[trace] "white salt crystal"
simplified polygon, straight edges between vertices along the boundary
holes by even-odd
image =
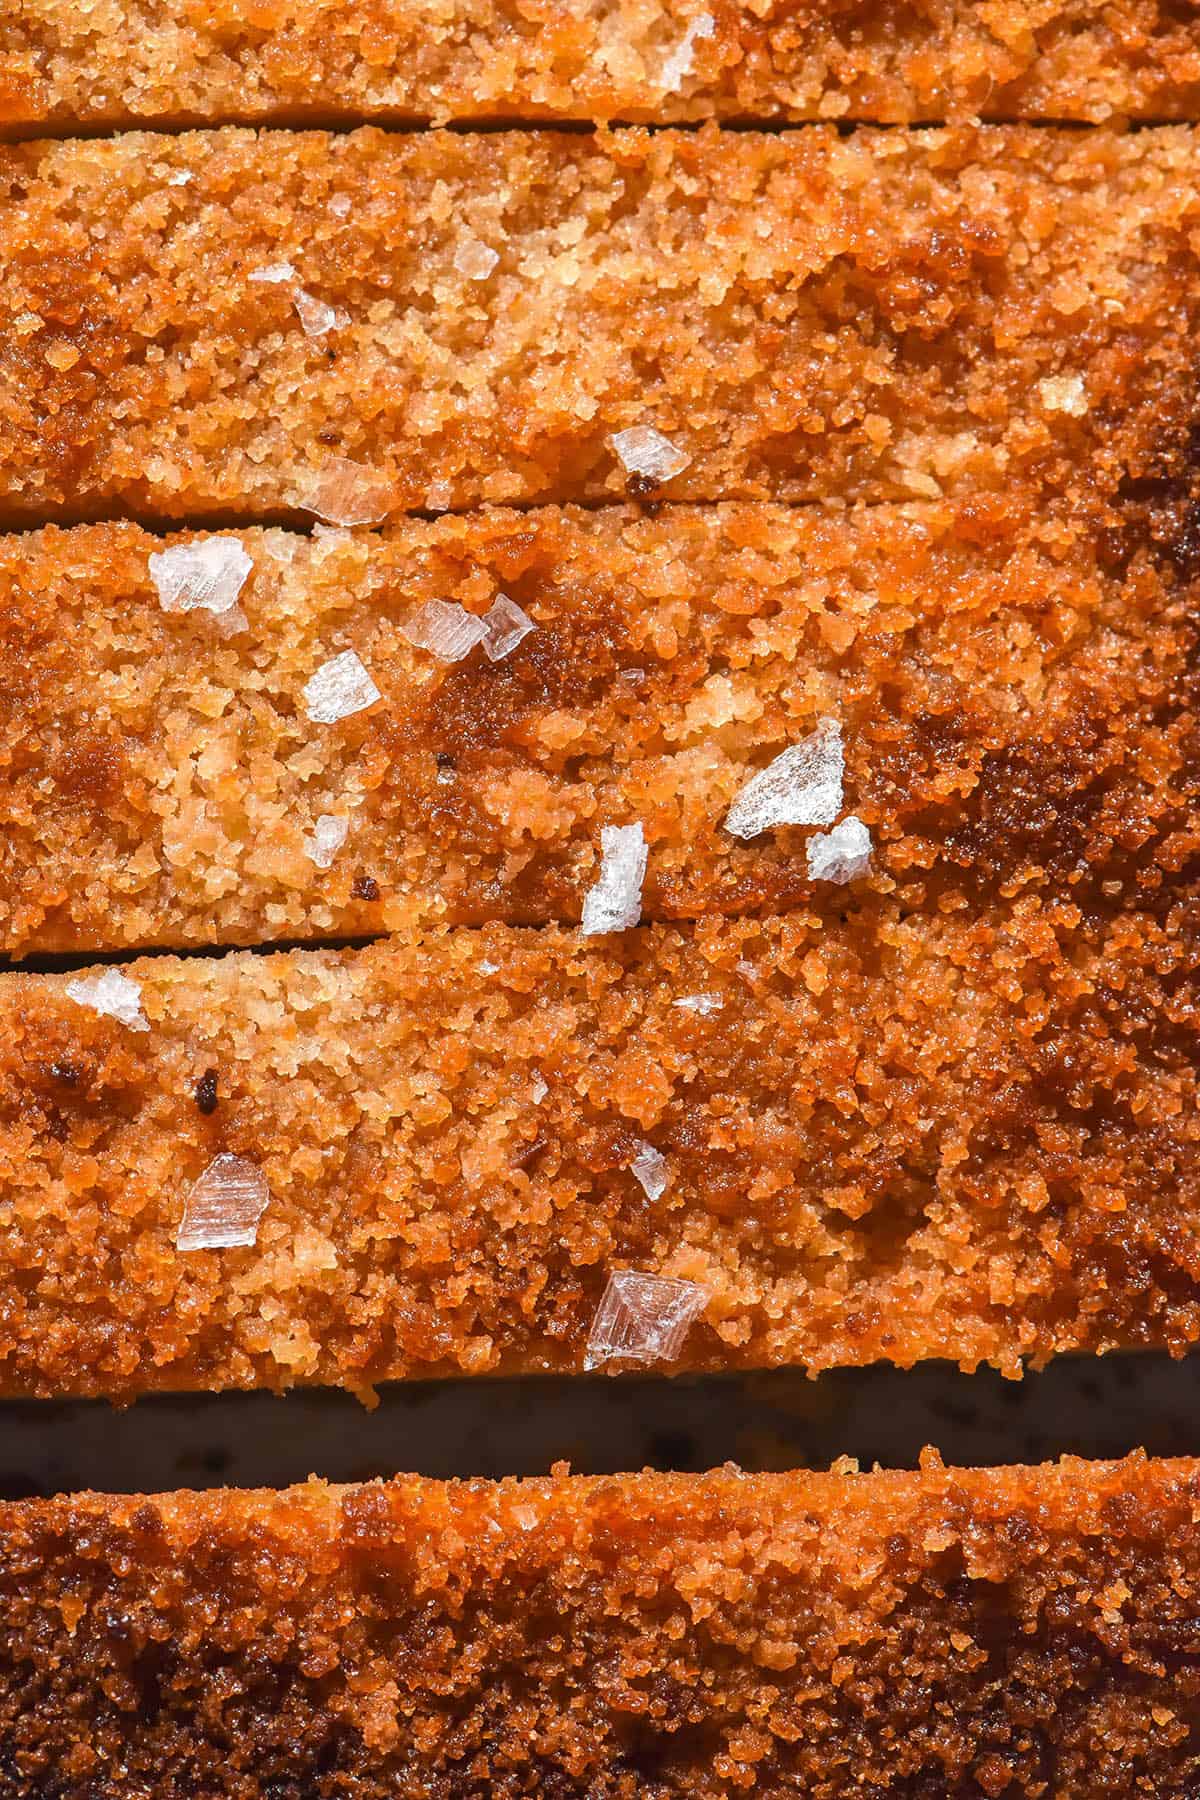
[[[535,627],[534,622],[517,603],[500,592],[482,620],[486,632],[482,640],[485,653],[492,662],[497,662],[507,657]]]
[[[196,1181],[188,1196],[176,1239],[176,1249],[184,1251],[255,1245],[260,1218],[270,1199],[269,1189],[261,1170],[249,1159],[223,1152],[211,1162]]]
[[[270,284],[283,284],[297,280],[297,272],[291,262],[284,262],[261,266],[249,272],[248,279],[255,282]]]
[[[483,619],[470,613],[458,603],[435,599],[427,602],[400,628],[402,634],[414,647],[431,652],[446,662],[456,662],[467,656],[487,635],[487,627]]]
[[[590,1329],[583,1366],[590,1371],[606,1361],[621,1359],[640,1362],[671,1361],[679,1357],[688,1329],[707,1304],[708,1291],[694,1283],[623,1269],[611,1274]]]
[[[1073,417],[1082,417],[1089,411],[1089,405],[1085,385],[1081,376],[1077,374],[1069,376],[1047,377],[1038,382],[1039,395],[1046,410],[1065,413]]]
[[[313,339],[318,339],[345,322],[345,316],[301,287],[293,293],[293,305],[305,335]]]
[[[499,262],[499,254],[491,247],[474,238],[465,238],[458,243],[453,258],[453,264],[456,271],[467,279],[481,281],[489,277]]]
[[[688,467],[693,459],[668,438],[651,427],[637,426],[611,435],[610,443],[627,472],[648,477],[658,482],[665,482]]]
[[[698,42],[712,38],[715,31],[715,19],[709,13],[700,13],[688,26],[680,43],[664,62],[659,83],[666,92],[678,91],[684,78],[693,72],[695,46]]]
[[[490,976],[499,972],[499,965],[488,959],[482,959],[478,966],[480,973],[486,976]]]
[[[675,1007],[702,1015],[714,1014],[722,1009],[723,1001],[719,996],[707,994],[695,994],[680,997],[671,1003]]]
[[[224,640],[248,629],[248,620],[240,607],[235,606],[216,615],[217,635]]]
[[[349,830],[349,819],[341,815],[323,814],[317,818],[312,834],[304,838],[306,852],[317,868],[328,869],[345,841]]]
[[[142,1009],[142,993],[139,983],[115,968],[108,968],[98,974],[73,978],[66,984],[66,993],[70,999],[98,1014],[113,1017],[133,1031],[147,1031],[150,1027]]]
[[[192,171],[184,170],[174,172],[167,177],[167,185],[173,187],[182,187],[190,184],[194,177]]]
[[[343,219],[349,216],[352,204],[350,196],[344,193],[338,193],[331,197],[329,204],[329,210],[336,216]]]
[[[844,752],[840,724],[829,719],[823,720],[809,736],[780,754],[739,792],[725,819],[725,829],[737,837],[749,840],[774,825],[826,825],[836,817],[843,803]]]
[[[364,710],[379,701],[383,697],[356,652],[346,651],[320,665],[303,690],[304,705],[311,721],[319,723],[333,723]]]
[[[549,1093],[549,1088],[539,1070],[532,1070],[533,1078],[530,1091],[531,1099],[535,1105],[540,1105]]]
[[[641,917],[642,891],[648,856],[641,822],[629,826],[601,828],[602,859],[599,877],[583,899],[581,934],[594,935],[623,930],[637,925]]]
[[[658,1199],[666,1190],[668,1178],[668,1168],[666,1158],[650,1143],[641,1141],[635,1158],[630,1166],[631,1172],[638,1181],[648,1198],[652,1200]]]
[[[869,872],[872,846],[869,830],[855,815],[850,815],[830,832],[814,836],[807,844],[807,864],[810,879],[844,884]]]
[[[227,614],[234,608],[246,580],[255,565],[238,538],[220,536],[171,546],[162,552],[149,555],[148,568],[164,611],[181,613],[203,608],[216,615]]]
[[[386,479],[370,468],[347,458],[334,457],[327,460],[320,469],[303,473],[299,504],[327,523],[341,526],[376,525],[387,517],[391,502],[391,488]]]

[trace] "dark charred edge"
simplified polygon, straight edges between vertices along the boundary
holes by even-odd
[[[362,949],[387,938],[387,932],[356,935],[300,937],[242,944],[237,943],[164,945],[78,952],[34,952],[25,957],[0,953],[0,974],[67,974],[100,966],[121,965],[132,961],[166,957],[195,960],[218,960],[236,954],[266,956],[304,950],[342,951]]]
[[[1157,566],[1187,587],[1200,583],[1200,418],[1194,417],[1185,427],[1164,433],[1144,472],[1127,474],[1118,485],[1114,501],[1115,528],[1098,533],[1098,546],[1122,573],[1137,549],[1142,548]]]
[[[0,1402],[0,1498],[14,1499],[85,1490],[143,1492],[189,1488],[286,1486],[315,1473],[334,1482],[366,1480],[406,1472],[441,1479],[540,1475],[565,1457],[578,1474],[611,1474],[645,1467],[695,1473],[732,1461],[750,1472],[824,1467],[846,1454],[867,1466],[915,1468],[923,1448],[934,1443],[949,1464],[965,1467],[1037,1462],[1069,1453],[1107,1461],[1142,1447],[1151,1455],[1200,1454],[1200,1363],[1155,1352],[1119,1352],[1103,1358],[1065,1357],[1015,1383],[988,1369],[966,1374],[947,1363],[929,1362],[907,1371],[883,1365],[832,1371],[810,1380],[802,1369],[700,1376],[458,1378],[385,1384],[372,1411],[336,1389],[154,1395],[116,1412],[105,1399]]]
[[[68,530],[89,525],[127,525],[159,538],[194,531],[237,531],[275,528],[310,537],[321,520],[305,509],[280,507],[256,512],[233,509],[190,509],[174,518],[119,505],[15,511],[0,502],[0,536],[27,536],[46,529]],[[467,518],[497,514],[530,514],[557,508],[589,513],[625,509],[639,505],[636,496],[616,493],[600,497],[554,496],[444,508],[397,508],[376,524],[342,528],[359,535],[377,534],[409,521],[432,523],[444,518]],[[651,503],[654,508],[708,509],[761,505],[794,511],[831,510],[831,502],[824,497],[786,501],[731,495],[680,499],[658,494]],[[899,495],[892,499],[862,501],[862,509],[920,505]]]
[[[417,920],[400,931],[295,935],[272,939],[207,943],[188,941],[62,951],[30,949],[26,954],[0,948],[0,978],[6,975],[58,975],[164,957],[180,961],[215,961],[234,955],[270,956],[302,952],[362,950],[391,941],[409,941],[443,930],[480,937],[493,930],[522,936],[556,930],[576,933],[579,921],[559,914],[552,917],[508,919],[502,917]],[[620,933],[622,953],[634,954],[644,933],[663,928],[686,937],[718,919],[748,923],[764,922],[811,910],[811,901],[767,894],[757,904],[713,905],[706,912],[679,914],[666,907],[643,914],[639,924]],[[892,905],[900,918],[927,916],[927,909],[880,896],[868,888],[861,896],[828,905],[823,914],[827,927],[871,926],[881,905]],[[1066,891],[1072,901],[1084,908],[1091,923],[1113,922],[1130,912],[1128,899],[1103,894],[1099,874],[1093,884],[1078,883]],[[1148,915],[1196,896],[1197,887],[1189,872],[1170,884],[1164,895],[1135,903],[1134,911]],[[987,892],[987,881],[980,876],[975,889],[980,898]],[[971,871],[955,867],[956,878],[968,881]],[[609,939],[610,953],[615,953],[614,939]]]
[[[162,136],[181,136],[191,132],[237,129],[301,133],[315,130],[341,136],[369,127],[402,136],[436,130],[467,136],[503,133],[592,135],[601,130],[639,129],[655,135],[665,132],[695,133],[714,124],[724,131],[781,134],[834,126],[841,136],[863,129],[899,131],[938,130],[964,123],[1080,132],[1101,128],[1099,121],[1053,116],[1025,117],[1018,113],[988,112],[958,119],[950,115],[904,119],[878,118],[866,113],[831,119],[790,117],[782,114],[721,114],[713,110],[701,117],[674,120],[619,114],[610,116],[482,115],[436,121],[434,113],[410,113],[382,108],[377,111],[316,107],[273,107],[260,112],[219,111],[209,114],[110,114],[94,120],[72,120],[0,125],[0,144],[111,140],[130,132],[150,132]],[[1200,107],[1195,115],[1157,116],[1124,121],[1121,129],[1140,130],[1200,122]]]
[[[311,536],[317,521],[309,511],[283,507],[252,513],[233,509],[191,510],[177,519],[121,506],[81,506],[29,511],[6,508],[0,499],[0,534],[10,537],[28,536],[51,527],[66,530],[89,525],[130,525],[161,539],[187,531],[234,531],[277,528],[290,530],[298,535]],[[396,518],[414,516],[397,514]]]

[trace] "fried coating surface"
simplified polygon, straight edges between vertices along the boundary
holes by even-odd
[[[15,145],[0,158],[0,516],[40,520],[126,513],[163,520],[279,516],[326,503],[342,459],[366,470],[356,523],[391,511],[621,496],[629,478],[611,443],[615,432],[651,426],[691,460],[664,489],[674,499],[885,500],[1021,491],[1036,518],[1049,498],[1101,504],[1186,466],[1195,441],[1194,346],[1200,324],[1196,133],[1181,126],[1130,134],[996,126],[903,134],[814,127],[791,132],[415,134],[223,131]],[[251,279],[286,264],[294,277]]]
[[[199,1791],[218,1800],[293,1800],[316,1794],[368,1800],[559,1800],[585,1794],[599,1800],[712,1800],[957,1795],[1009,1800],[1182,1800],[1196,1790],[1199,1687],[1194,1650],[1200,1599],[1200,1469],[1191,1460],[946,1471],[930,1461],[916,1474],[629,1476],[445,1485],[406,1477],[385,1485],[115,1499],[92,1495],[1,1508],[0,1793],[71,1800],[181,1800]]]
[[[214,0],[182,9],[159,0],[96,0],[85,9],[61,0],[8,0],[0,27],[0,125],[15,130],[98,128],[184,121],[321,121],[332,115],[442,122],[452,119],[861,119],[895,123],[977,115],[994,119],[1195,119],[1200,101],[1200,28],[1192,11],[1169,0],[1007,0],[987,6],[952,0],[910,6],[898,0],[757,1],[756,6],[715,0],[710,12],[680,0],[594,0],[567,8],[545,0],[410,0]]]
[[[211,0],[183,8],[156,0],[94,0],[84,8],[62,0],[7,0],[0,31],[0,128],[109,128],[156,122],[321,121],[335,115],[443,122],[453,119],[622,119],[666,122],[707,117],[905,121],[965,116],[1105,122],[1115,114],[1154,120],[1194,118],[1200,105],[1200,27],[1192,10],[1171,0],[1006,0],[982,6],[963,0],[878,0],[713,2],[709,12],[680,0],[591,0],[567,7],[544,0],[343,0]]]
[[[70,976],[0,976],[0,1391],[45,1395],[331,1383],[361,1391],[391,1377],[579,1370],[607,1276],[622,1267],[699,1283],[706,1302],[673,1367],[831,1366],[942,1357],[1018,1370],[1062,1351],[1149,1345],[1184,1352],[1200,1333],[1200,1228],[1196,908],[1106,914],[1029,898],[1005,911],[919,915],[870,899],[833,922],[803,909],[780,919],[661,926],[588,941],[562,929],[456,931],[349,951],[146,960],[128,965],[148,1028],[130,1027],[69,993]],[[191,1184],[221,1155],[243,1158],[264,1175],[269,1195],[252,1247],[177,1251],[176,1238]],[[664,1158],[662,1193],[646,1192],[632,1165],[647,1143]]]
[[[949,912],[1022,896],[1160,909],[1193,888],[1197,864],[1197,586],[1137,519],[1112,543],[1046,515],[1034,532],[1020,507],[887,507],[850,513],[765,506],[488,513],[315,538],[247,529],[237,537],[253,565],[239,599],[245,626],[226,635],[209,612],[164,612],[150,570],[165,543],[130,525],[107,525],[0,538],[0,941],[10,953],[259,942],[373,933],[417,923],[574,922],[598,873],[603,826],[641,822],[649,852],[642,904],[647,919],[814,910],[831,917],[864,892],[893,897],[905,910]],[[845,746],[844,806],[870,828],[873,869],[847,888],[808,876],[811,829],[782,825],[742,842],[722,822],[747,780],[825,719],[838,722]],[[451,665],[403,635],[429,599],[485,613],[501,592],[523,607],[535,628],[499,663],[478,648]],[[384,698],[334,725],[310,720],[303,693],[316,668],[353,648]],[[312,860],[318,819],[344,819],[347,835],[326,869]]]

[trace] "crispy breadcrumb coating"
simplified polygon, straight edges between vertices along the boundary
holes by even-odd
[[[115,1001],[78,974],[0,977],[0,1392],[49,1395],[327,1383],[356,1388],[405,1376],[577,1370],[589,1362],[588,1339],[608,1277],[624,1268],[700,1286],[704,1304],[670,1367],[831,1366],[942,1357],[1018,1370],[1063,1351],[1149,1345],[1182,1353],[1200,1336],[1197,907],[1182,905],[1161,917],[1028,899],[1008,909],[921,915],[871,900],[830,921],[808,908],[769,921],[709,921],[589,939],[559,928],[458,930],[356,950],[134,961]],[[240,1248],[177,1249],[185,1208],[210,1217],[227,1176]]]
[[[669,498],[906,499],[1023,490],[1035,514],[1049,496],[1103,504],[1174,468],[1195,442],[1194,346],[1200,327],[1198,141],[1188,127],[1122,132],[993,127],[905,133],[811,127],[790,132],[417,134],[219,131],[0,148],[0,516],[272,517],[312,508],[335,523],[368,523],[396,510],[619,497],[646,477],[622,461],[613,440],[649,427],[670,444]]]
[[[890,507],[852,512],[749,506],[486,514],[308,539],[276,530],[207,539],[211,566],[236,572],[219,595],[240,613],[165,610],[155,584],[175,545],[123,524],[0,538],[0,942],[11,952],[242,943],[380,932],[416,923],[576,921],[598,880],[605,829],[641,826],[647,851],[640,906],[646,919],[813,909],[830,916],[865,892],[894,896],[905,910],[948,912],[1017,896],[1163,908],[1195,882],[1198,816],[1196,584],[1136,518],[1119,540],[998,503],[988,508]],[[736,837],[730,808],[759,770],[824,728],[844,746],[843,814],[863,820],[872,841],[870,870],[845,887],[810,877],[814,830],[788,824]],[[429,608],[479,632],[501,594],[533,625],[496,662],[481,643],[451,663],[425,648]]]
[[[567,7],[555,0],[331,0],[209,0],[183,8],[157,0],[7,0],[0,24],[0,129],[126,127],[135,122],[322,121],[332,116],[394,119],[620,119],[666,121],[711,117],[904,121],[969,116],[1105,121],[1116,115],[1158,120],[1195,117],[1200,100],[1200,24],[1191,8],[1168,0],[941,0],[916,6],[897,0],[755,0],[585,0]]]
[[[362,1800],[733,1800],[750,1792],[764,1800],[909,1800],[918,1795],[1020,1800],[1183,1800],[1195,1791],[1200,1468],[1183,1460],[946,1471],[928,1454],[921,1473],[637,1475],[445,1484],[405,1476],[389,1484],[121,1498],[90,1495],[0,1507],[0,1785],[7,1796],[54,1795],[56,1800],[292,1800],[352,1794]]]

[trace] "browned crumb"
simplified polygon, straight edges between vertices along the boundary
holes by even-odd
[[[1106,502],[1187,470],[1196,418],[1192,358],[1200,328],[1198,136],[1185,127],[1127,133],[1004,127],[848,134],[817,126],[788,133],[315,133],[225,131],[19,145],[0,154],[0,511],[13,519],[129,510],[167,520],[318,507],[344,523],[345,461],[371,472],[357,520],[403,509],[625,496],[627,475],[610,442],[616,431],[653,426],[692,460],[663,488],[667,498],[904,499],[988,491]],[[319,336],[302,329],[296,288],[330,315]],[[254,271],[285,262],[295,281],[253,281]]]
[[[640,820],[650,852],[643,897],[646,918],[814,909],[833,916],[864,891],[893,895],[906,909],[949,911],[1018,895],[1163,907],[1195,881],[1198,811],[1196,586],[1186,575],[1185,523],[1161,545],[1131,502],[1120,538],[1100,542],[1046,514],[1034,528],[1020,508],[884,508],[852,513],[773,507],[669,508],[655,521],[631,511],[492,513],[309,540],[276,531],[239,534],[254,567],[240,596],[247,627],[225,638],[209,613],[164,613],[147,566],[164,542],[124,524],[0,539],[0,761],[0,941],[14,952],[350,935],[426,922],[575,920],[598,869],[602,827]],[[742,843],[722,823],[746,779],[827,717],[840,722],[846,747],[845,808],[865,820],[875,843],[873,873],[846,887],[808,878],[809,829],[780,826]],[[402,629],[429,598],[485,612],[501,591],[524,607],[535,629],[500,663],[477,649],[455,665],[412,647]],[[319,665],[353,647],[383,692],[383,703],[328,726],[308,718],[303,689]],[[349,821],[328,869],[312,862],[310,840],[323,814]]]
[[[201,1077],[194,1090],[194,1102],[199,1111],[206,1116],[211,1116],[216,1110],[219,1103],[218,1072],[215,1068],[208,1068]]]
[[[1189,1800],[1197,1780],[1200,1465],[1135,1457],[1121,1463],[946,1471],[930,1456],[922,1473],[658,1476],[442,1484],[405,1477],[384,1485],[116,1498],[94,1495],[0,1507],[0,1732],[4,1794],[65,1799],[292,1800],[353,1794],[356,1800],[677,1800],[915,1800]]]
[[[494,926],[347,951],[131,963],[149,1030],[132,1029],[71,997],[68,976],[0,976],[0,1257],[7,1272],[0,1326],[0,1390],[12,1394],[113,1393],[325,1382],[357,1388],[405,1375],[578,1369],[606,1277],[621,1266],[699,1283],[709,1296],[676,1367],[844,1365],[941,1357],[1017,1370],[1061,1351],[1149,1345],[1183,1352],[1200,1336],[1197,918],[1194,904],[1155,918],[1030,898],[1010,910],[923,916],[868,902],[832,924],[805,908],[782,919],[655,927],[607,939]],[[263,1171],[271,1194],[253,1248],[178,1253],[174,1243],[189,1188],[219,1153],[247,1159]],[[665,1191],[645,1193],[631,1165],[647,1143],[665,1158]],[[205,1069],[221,1069],[220,1109],[202,1118],[191,1091]]]
[[[754,0],[581,1],[567,8],[553,0],[355,0],[208,0],[184,9],[161,0],[7,0],[0,28],[0,127],[118,126],[176,120],[317,120],[336,115],[401,119],[580,118],[666,120],[708,117],[907,120],[974,115],[1105,121],[1115,114],[1154,119],[1195,117],[1200,100],[1200,21],[1181,0],[946,0],[918,7],[899,0]]]

